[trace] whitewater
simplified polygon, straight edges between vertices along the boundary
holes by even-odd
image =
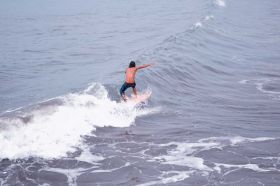
[[[98,186],[121,185],[134,186],[171,185],[188,185],[192,186],[211,185],[255,185],[278,186],[280,182],[280,56],[280,3],[276,0],[265,1],[259,0],[175,0],[150,0],[134,1],[90,0],[78,1],[72,0],[52,1],[18,0],[14,1],[2,0],[0,6],[0,185],[35,185],[50,186],[66,185],[73,186],[94,185]],[[153,66],[139,71],[136,78],[137,88],[140,93],[150,91],[152,95],[148,101],[139,104],[120,102],[119,90],[124,80],[124,73],[131,59],[138,65],[154,62]]]

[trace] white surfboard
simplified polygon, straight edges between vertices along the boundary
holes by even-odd
[[[152,93],[150,92],[143,92],[145,93],[141,93],[136,96],[127,97],[127,102],[131,102],[137,104],[142,102],[146,102],[150,97]]]

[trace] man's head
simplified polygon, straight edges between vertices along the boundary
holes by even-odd
[[[135,67],[136,66],[134,61],[131,61],[129,65],[129,68]]]

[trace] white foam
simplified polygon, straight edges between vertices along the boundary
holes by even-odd
[[[201,139],[200,138],[199,142],[206,142],[204,143],[211,142],[215,142],[221,144],[224,142],[229,142],[231,146],[232,145],[236,145],[241,143],[250,142],[259,142],[263,141],[274,140],[275,138],[264,137],[252,138],[248,138],[240,136],[235,136],[233,137],[213,137]],[[223,146],[227,144],[225,144],[224,145],[220,145],[221,148]]]
[[[19,158],[23,158],[31,156],[46,158],[47,159],[65,157],[68,152],[74,152],[79,145],[83,144],[83,140],[82,136],[89,135],[98,127],[112,126],[115,127],[127,127],[134,123],[136,117],[152,113],[158,110],[153,109],[143,108],[137,108],[134,104],[118,103],[110,99],[106,90],[105,87],[99,84],[92,84],[88,89],[81,93],[72,94],[62,97],[64,104],[57,106],[51,106],[32,111],[28,114],[33,116],[28,123],[25,123],[19,119],[14,119],[5,121],[9,126],[10,128],[0,131],[0,158],[7,158],[12,159]]]
[[[108,172],[112,172],[118,170],[122,168],[127,167],[131,165],[129,162],[126,162],[126,164],[122,166],[116,168],[110,169],[99,169],[91,171],[91,173],[100,173],[103,172],[101,173]]]
[[[151,181],[146,183],[137,185],[138,186],[148,186],[162,184],[168,184],[181,181],[189,177],[193,172],[194,171],[169,171],[167,172],[163,172],[163,173],[159,178],[159,180],[155,181]],[[168,176],[171,174],[173,176]]]
[[[84,172],[88,170],[88,169],[83,168],[71,169],[52,168],[44,168],[46,169],[41,169],[47,171],[60,173],[65,175],[67,177],[68,181],[67,181],[69,186],[76,186],[77,184],[76,179],[77,181],[78,176],[79,176],[84,173]],[[93,168],[92,166],[91,168]]]
[[[272,83],[276,81],[276,82],[280,80],[277,79],[261,78],[262,79],[246,80],[242,80],[238,82],[241,84],[250,84],[248,83],[255,85],[256,89],[263,93],[267,94],[277,99],[280,97],[280,93],[279,91],[271,90],[266,90],[264,86],[268,83]]]
[[[248,80],[241,80],[237,82],[240,84],[246,84],[250,81]]]
[[[264,87],[265,83],[268,83],[266,82],[256,82],[255,84],[257,89],[262,92],[264,93],[271,94],[278,94],[276,95],[280,94],[280,92],[279,91],[265,90]]]
[[[206,150],[210,149],[214,147],[218,147],[219,145],[219,143],[213,142],[205,142],[207,143],[201,142],[200,141],[196,143],[195,142],[193,143],[187,142],[183,143],[177,142],[172,142],[165,144],[160,145],[162,146],[166,146],[175,145],[177,146],[175,150],[173,150],[173,153],[178,153],[191,154],[199,149],[202,150]]]
[[[199,151],[206,150],[216,147],[220,146],[219,145],[218,143],[190,143],[186,143],[172,142],[167,144],[161,145],[164,146],[176,145],[176,149],[169,150],[167,155],[162,155],[155,158],[153,158],[161,162],[163,164],[169,164],[181,166],[187,166],[187,167],[203,171],[211,171],[212,169],[205,165],[204,166],[204,161],[202,158],[191,155],[195,152]]]
[[[251,159],[257,159],[270,160],[274,160],[279,161],[280,159],[280,157],[273,157],[269,156],[271,157],[256,157]]]
[[[79,155],[81,156],[76,157],[75,159],[79,161],[87,162],[93,164],[98,164],[98,162],[104,160],[105,158],[103,156],[99,155],[95,155],[91,153],[89,148],[85,147],[87,148],[83,148],[83,152]]]
[[[202,27],[202,23],[200,22],[196,22],[194,25],[194,29],[197,29]]]
[[[240,169],[243,168],[250,169],[254,171],[263,172],[272,171],[270,170],[264,169],[259,167],[258,165],[254,164],[247,164],[241,165],[227,164],[215,163],[215,165],[219,167],[232,168],[236,168]]]
[[[226,6],[226,4],[224,0],[215,0],[214,2],[217,6],[224,7]]]
[[[218,171],[222,170],[218,166],[211,168],[204,164],[204,159],[201,157],[196,157],[195,154],[202,151],[209,150],[215,148],[221,149],[226,146],[232,145],[233,146],[237,145],[241,143],[252,142],[259,142],[263,141],[274,140],[274,138],[263,137],[255,138],[249,138],[238,136],[233,137],[215,137],[205,138],[201,139],[196,142],[188,143],[190,142],[172,142],[165,144],[161,144],[161,146],[172,148],[168,151],[166,155],[161,155],[153,158],[154,160],[159,162],[162,164],[167,164],[190,167],[188,168],[199,170],[206,174],[214,170]]]
[[[204,21],[207,21],[213,19],[215,17],[212,15],[208,15],[210,16],[205,16],[204,19]]]
[[[248,142],[259,142],[273,140],[276,138],[263,137],[253,138],[237,137],[232,138],[230,139],[233,145],[235,145],[239,143]]]
[[[6,110],[4,113],[8,113],[17,111],[23,108],[24,107],[18,107],[18,108]]]
[[[191,28],[193,30],[199,29],[199,28],[203,27],[203,22],[209,21],[209,20],[214,18],[214,16],[213,15],[209,15],[207,16],[206,16],[199,21],[198,21],[194,24],[193,25]]]
[[[254,84],[256,87],[256,89],[263,93],[267,94],[267,95],[272,97],[272,99],[274,99],[279,100],[280,98],[280,91],[278,90],[279,91],[273,90],[267,90],[265,87],[266,84],[269,83],[274,83],[279,81],[279,79],[271,79],[267,78],[263,78],[261,79],[253,80]],[[276,87],[277,85],[275,84],[274,86]]]
[[[46,183],[42,183],[44,184],[40,184],[37,186],[50,186],[50,184]]]

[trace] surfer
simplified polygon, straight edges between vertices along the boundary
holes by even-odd
[[[120,90],[120,94],[123,100],[126,101],[127,99],[125,95],[125,93],[126,89],[131,87],[133,90],[134,95],[137,97],[137,93],[135,79],[135,75],[137,71],[137,70],[151,66],[151,64],[147,64],[139,66],[136,67],[136,65],[134,61],[131,61],[129,65],[129,68],[127,68],[125,73],[126,75],[125,81]]]

